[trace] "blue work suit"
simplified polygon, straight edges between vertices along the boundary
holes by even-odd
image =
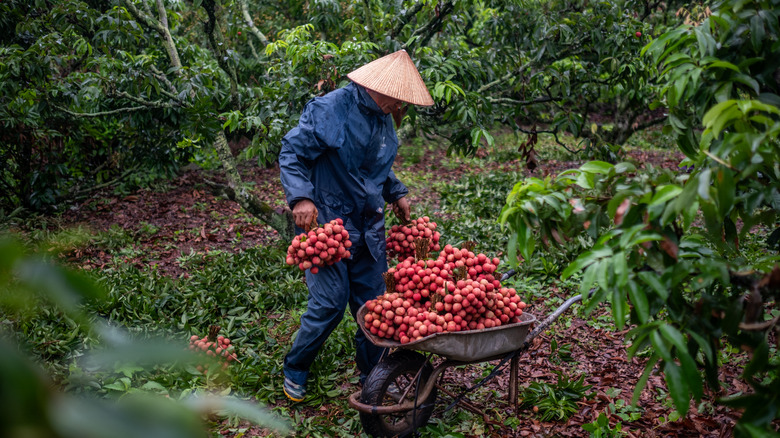
[[[385,203],[393,203],[407,194],[408,190],[396,177],[391,168],[397,153],[398,143],[391,116],[382,111],[362,86],[352,83],[323,96],[312,99],[305,106],[298,125],[283,138],[279,160],[281,180],[290,208],[303,199],[312,200],[318,210],[318,223],[322,224],[341,217],[352,241],[351,259],[321,268],[317,274],[305,273],[309,291],[307,309],[302,317],[300,330],[284,362],[284,375],[295,383],[305,385],[310,369],[320,348],[341,320],[348,304],[354,318],[360,306],[384,292],[385,286],[382,274],[387,271],[384,217]],[[356,363],[363,379],[380,359],[382,349],[372,344],[358,328],[356,335]]]

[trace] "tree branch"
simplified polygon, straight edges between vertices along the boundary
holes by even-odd
[[[213,145],[223,165],[228,183],[228,187],[210,181],[206,181],[208,185],[217,190],[229,199],[237,203],[248,212],[264,221],[280,233],[282,239],[288,241],[294,237],[294,223],[290,209],[277,211],[265,203],[261,202],[250,192],[244,186],[235,164],[235,160],[228,145],[224,132],[220,129]]]
[[[256,27],[252,18],[249,12],[248,6],[246,0],[239,0],[240,5],[242,12],[243,17],[245,22],[251,31],[264,47],[268,44],[268,40],[266,36]],[[254,48],[252,45],[252,49],[254,52]]]
[[[454,11],[454,6],[452,0],[448,0],[438,8],[436,15],[427,23],[413,32],[412,37],[418,36],[419,36],[417,46],[425,46],[433,35],[440,30],[447,15]],[[403,48],[411,52],[416,39],[412,38],[410,45],[404,44]]]
[[[425,46],[435,33],[442,29],[445,17],[454,11],[454,5],[452,0],[449,0],[442,4],[442,5],[435,17],[429,22],[427,26],[422,29],[424,32],[423,36],[420,40],[419,46]]]
[[[148,13],[140,12],[132,0],[123,0],[123,4],[130,13],[139,23],[156,32],[165,40],[164,46],[171,62],[172,67],[176,68],[177,74],[180,74],[181,66],[179,55],[167,25],[167,15],[162,0],[157,0],[158,12],[160,16],[160,21],[151,16],[151,11],[147,3],[144,0],[144,6]]]
[[[643,122],[639,123],[636,129],[636,131],[644,130],[656,125],[663,123],[667,120],[668,116],[663,116],[663,117],[651,119]]]
[[[108,96],[114,96],[124,98],[144,106],[151,108],[171,108],[175,106],[174,104],[160,101],[149,101],[130,94],[126,92],[122,91],[118,91],[113,93],[107,93]],[[175,95],[174,97],[178,103],[178,99]],[[161,92],[164,90],[160,90]]]
[[[390,37],[394,39],[400,32],[415,16],[423,7],[425,3],[421,0],[419,0],[406,11],[402,16],[397,19],[397,21],[390,34]]]
[[[130,14],[139,22],[149,28],[157,32],[162,35],[163,33],[162,27],[161,23],[152,17],[152,16],[140,11],[133,2],[132,0],[123,0],[123,3]],[[148,4],[147,7],[148,10]]]
[[[770,328],[774,327],[780,320],[780,314],[774,318],[768,321],[760,322],[749,323],[741,322],[738,327],[742,330],[747,331],[763,331]]]
[[[153,14],[151,7],[149,5],[148,0],[141,0],[143,7],[146,12],[150,17],[154,15]]]
[[[81,199],[90,193],[101,189],[107,187],[111,186],[119,182],[138,169],[141,165],[136,165],[126,170],[119,176],[109,181],[99,184],[90,187],[86,189],[75,190],[66,197],[76,199]]]
[[[169,90],[160,89],[159,92],[164,95],[178,102],[181,106],[185,106],[185,102],[179,98],[178,91],[174,85],[170,81],[165,74],[158,69],[155,65],[151,64],[150,67],[152,71],[152,76],[154,77],[164,84]]]
[[[156,2],[162,30],[162,35],[165,40],[164,45],[171,61],[172,66],[176,69],[176,74],[180,74],[181,67],[182,67],[178,52],[169,29],[166,10],[164,5],[163,0],[156,0]]]
[[[367,33],[367,38],[370,42],[374,40],[374,29],[370,5],[370,0],[363,0],[364,18],[365,25]]]
[[[499,97],[500,98],[487,97],[487,100],[493,103],[506,104],[520,106],[530,105],[540,103],[544,103],[563,100],[561,99],[554,99],[549,96],[548,97],[538,98],[539,99],[521,101],[509,98],[505,98]]]
[[[240,100],[238,92],[238,83],[236,70],[226,61],[228,56],[224,48],[225,45],[221,33],[218,28],[218,22],[216,18],[216,11],[218,6],[214,0],[205,0],[202,4],[209,18],[204,27],[209,43],[211,49],[221,69],[227,74],[230,83],[231,101],[232,106],[236,110],[240,108]]]
[[[526,134],[530,135],[542,133],[547,134],[552,134],[557,144],[562,147],[567,151],[572,154],[577,155],[585,149],[571,150],[565,143],[561,142],[558,136],[558,130],[538,130],[536,129],[532,130],[528,130],[521,127],[517,121],[515,121],[515,128],[519,131]]]
[[[51,105],[55,108],[74,117],[85,118],[96,117],[100,117],[124,113],[128,113],[133,112],[150,109],[148,106],[126,107],[112,110],[96,112],[92,113],[84,113],[74,112],[70,110],[60,106],[56,105]]]
[[[517,76],[523,73],[528,67],[531,63],[527,63],[515,71],[511,71],[502,77],[486,84],[479,88],[477,91],[478,94],[482,93],[495,86],[504,83]]]

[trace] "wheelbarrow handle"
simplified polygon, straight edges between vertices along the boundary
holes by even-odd
[[[584,294],[579,294],[567,300],[534,328],[527,336],[524,344],[521,349],[527,348],[531,341],[548,327],[555,320],[573,304],[580,301],[584,298]],[[588,297],[590,297],[595,293],[595,289],[591,289],[588,293]]]
[[[517,274],[516,270],[512,269],[510,269],[510,270],[503,274],[502,275],[499,281],[502,282],[511,277]]]

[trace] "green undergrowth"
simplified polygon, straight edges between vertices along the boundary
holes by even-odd
[[[353,335],[357,327],[348,315],[328,340],[313,368],[308,398],[300,405],[290,408],[281,390],[283,359],[297,331],[307,294],[301,273],[283,263],[283,249],[258,247],[236,254],[220,253],[191,258],[184,265],[190,277],[173,279],[152,270],[117,264],[93,276],[107,291],[106,298],[84,304],[84,313],[104,317],[113,328],[127,332],[135,339],[164,339],[171,345],[186,349],[191,335],[205,336],[210,325],[221,326],[220,333],[230,338],[235,347],[239,362],[232,364],[226,372],[214,368],[209,376],[189,366],[168,365],[145,369],[131,362],[116,363],[112,370],[93,371],[84,356],[103,347],[93,334],[83,332],[75,323],[48,303],[40,302],[13,316],[0,312],[3,336],[13,336],[20,346],[46,366],[48,373],[66,390],[112,396],[141,391],[155,392],[175,398],[183,398],[196,391],[211,391],[256,400],[275,409],[278,413],[295,418],[300,432],[329,436],[335,424],[301,417],[304,409],[329,404],[345,411],[347,395],[355,388],[358,378],[353,359],[354,355]],[[214,423],[214,428],[237,430],[241,427],[228,422]],[[358,429],[354,426],[349,429],[352,437]],[[358,416],[349,410],[347,416]]]
[[[301,272],[284,264],[284,247],[258,247],[236,253],[220,251],[192,254],[178,260],[187,275],[171,279],[153,267],[138,268],[120,262],[123,251],[145,251],[134,244],[136,234],[155,232],[142,226],[137,232],[114,227],[101,233],[90,233],[81,227],[54,234],[52,225],[43,224],[27,233],[28,245],[50,253],[67,252],[90,244],[116,256],[115,261],[99,272],[89,272],[107,291],[106,299],[86,302],[85,313],[105,318],[112,327],[129,332],[136,339],[161,337],[185,349],[191,335],[205,336],[210,325],[220,325],[222,334],[231,338],[240,362],[232,364],[226,372],[215,370],[209,377],[194,368],[169,365],[145,369],[128,362],[118,362],[110,369],[93,370],[83,359],[89,352],[102,348],[101,341],[45,301],[10,316],[0,311],[3,336],[11,336],[46,368],[58,385],[70,391],[114,396],[141,391],[154,392],[180,399],[199,391],[228,393],[271,406],[278,414],[293,421],[298,436],[358,436],[363,433],[357,412],[346,404],[349,394],[357,389],[358,376],[354,363],[353,336],[357,326],[347,315],[326,344],[314,366],[307,399],[301,404],[289,404],[282,393],[282,364],[296,334],[308,295]],[[475,241],[476,251],[503,259],[498,272],[506,272],[511,268],[504,255],[508,236],[496,222],[508,192],[522,176],[511,172],[479,173],[467,173],[457,182],[432,184],[440,200],[437,210],[426,204],[414,206],[413,216],[430,215],[439,225],[443,245]],[[578,291],[578,277],[560,281],[560,271],[570,260],[570,250],[564,246],[558,251],[545,251],[533,260],[522,261],[517,268],[518,274],[506,280],[504,285],[515,288],[537,318],[542,319]],[[577,382],[578,364],[572,357],[573,341],[561,336],[577,317],[602,330],[615,330],[610,317],[601,311],[586,316],[580,312],[582,305],[576,304],[549,327],[545,334],[552,341],[549,360],[562,368],[561,382]],[[430,424],[420,430],[420,437],[480,436],[493,430],[481,417],[459,408],[443,413],[439,412],[450,400],[442,396]],[[470,397],[476,402],[498,400],[490,410],[490,418],[510,428],[518,425],[518,417],[513,416],[504,391],[488,384]],[[759,257],[765,249],[766,230],[756,230],[741,242],[749,257]],[[212,431],[239,437],[248,427],[233,417],[212,422]],[[572,407],[560,396],[552,405],[533,403],[559,421],[569,415]],[[488,374],[493,364],[475,364],[473,375],[462,382],[464,389]],[[540,394],[554,391],[555,384],[525,388]],[[539,418],[526,408],[521,417]],[[724,362],[736,360],[734,354],[720,358]],[[388,215],[388,226],[395,220]],[[328,414],[319,409],[327,405]],[[593,427],[610,427],[595,423]]]

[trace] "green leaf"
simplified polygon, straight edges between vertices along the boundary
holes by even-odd
[[[619,288],[624,288],[628,281],[629,273],[627,265],[627,257],[625,253],[621,252],[616,252],[612,258],[612,264],[613,272],[615,276],[615,285]]]
[[[715,182],[715,188],[718,200],[718,209],[721,217],[726,217],[734,206],[734,202],[736,194],[736,189],[733,176],[731,170],[722,168],[717,171]]]
[[[734,76],[734,81],[741,83],[749,88],[754,94],[754,96],[758,96],[760,93],[760,87],[758,81],[752,77],[745,74],[738,74]]]
[[[712,348],[710,344],[704,337],[697,333],[687,329],[686,333],[698,343],[699,347],[709,361],[712,362],[714,359],[713,352]]]
[[[664,367],[665,379],[676,410],[683,416],[687,414],[690,400],[688,384],[679,366],[677,366],[673,361],[666,361]]]
[[[651,373],[655,368],[656,363],[660,360],[659,356],[656,354],[652,354],[650,357],[640,378],[637,382],[633,392],[631,403],[632,405],[636,406],[637,403],[643,390],[646,385]]]
[[[654,291],[662,300],[666,301],[669,295],[669,292],[666,286],[662,284],[659,278],[655,272],[649,271],[641,271],[637,274],[640,279]]]
[[[115,381],[115,382],[108,384],[103,385],[103,388],[117,391],[124,392],[128,389],[121,381]]]
[[[765,30],[764,23],[761,17],[757,14],[752,16],[750,20],[750,33],[751,43],[755,51],[758,52],[760,51],[765,35]]]
[[[600,174],[608,174],[615,166],[607,162],[599,161],[590,161],[583,164],[579,169],[584,172]]]
[[[80,319],[82,314],[78,306],[86,299],[101,299],[106,296],[106,291],[85,275],[68,270],[41,260],[29,258],[16,263],[15,270],[20,280],[33,289],[47,295],[59,305],[71,318]]]
[[[696,177],[698,181],[697,192],[699,197],[707,201],[711,199],[710,195],[711,177],[711,169],[705,169],[699,173]]]
[[[478,127],[476,127],[471,130],[471,143],[473,147],[478,148],[479,146],[479,139],[481,138],[483,130]]]
[[[636,167],[634,164],[627,162],[621,162],[617,164],[616,164],[614,168],[616,174],[631,173],[632,173],[636,171]]]
[[[653,347],[654,352],[660,356],[665,362],[672,362],[673,358],[671,354],[671,350],[658,329],[652,331],[650,335],[650,339]]]
[[[647,323],[649,319],[649,306],[647,298],[643,290],[640,289],[634,281],[629,281],[627,285],[628,287],[628,295],[630,300],[641,323]]]
[[[681,333],[674,327],[668,324],[661,324],[658,329],[662,336],[679,350],[683,352],[687,351],[685,340]]]
[[[589,291],[596,283],[596,276],[598,265],[603,261],[599,261],[590,265],[584,272],[582,277],[580,281],[579,289],[579,293],[586,297]]]
[[[686,350],[678,350],[678,358],[680,361],[682,371],[690,392],[697,401],[700,400],[703,394],[703,386],[701,376],[695,362],[688,352],[686,348]]]
[[[530,227],[526,226],[522,226],[517,232],[517,245],[520,252],[524,259],[525,260],[530,260],[533,254],[535,247],[535,242],[532,235],[532,231]]]
[[[520,239],[520,235],[516,230],[509,238],[507,251],[508,253],[508,261],[511,267],[515,269],[518,265],[517,254],[518,240]],[[524,237],[526,235],[523,233]]]
[[[667,202],[672,199],[678,196],[682,191],[682,187],[675,185],[665,185],[659,186],[656,190],[654,195],[648,205],[652,206]]]
[[[730,69],[736,72],[740,72],[739,68],[735,65],[729,62],[720,59],[716,59],[712,61],[705,64],[707,68],[723,68]]]
[[[575,182],[579,186],[585,189],[593,189],[593,178],[591,173],[585,172],[584,171],[577,174]]]
[[[679,131],[679,135],[677,137],[677,142],[680,149],[687,157],[691,158],[695,158],[699,151],[699,147],[697,139],[695,134],[692,128],[688,127]],[[670,120],[672,117],[670,114]]]
[[[712,107],[707,111],[702,119],[702,123],[706,126],[711,126],[715,119],[719,117],[727,109],[736,105],[736,101],[732,99],[717,104]]]
[[[592,263],[597,260],[598,256],[592,251],[584,252],[576,259],[564,269],[560,277],[565,280],[569,277]]]

